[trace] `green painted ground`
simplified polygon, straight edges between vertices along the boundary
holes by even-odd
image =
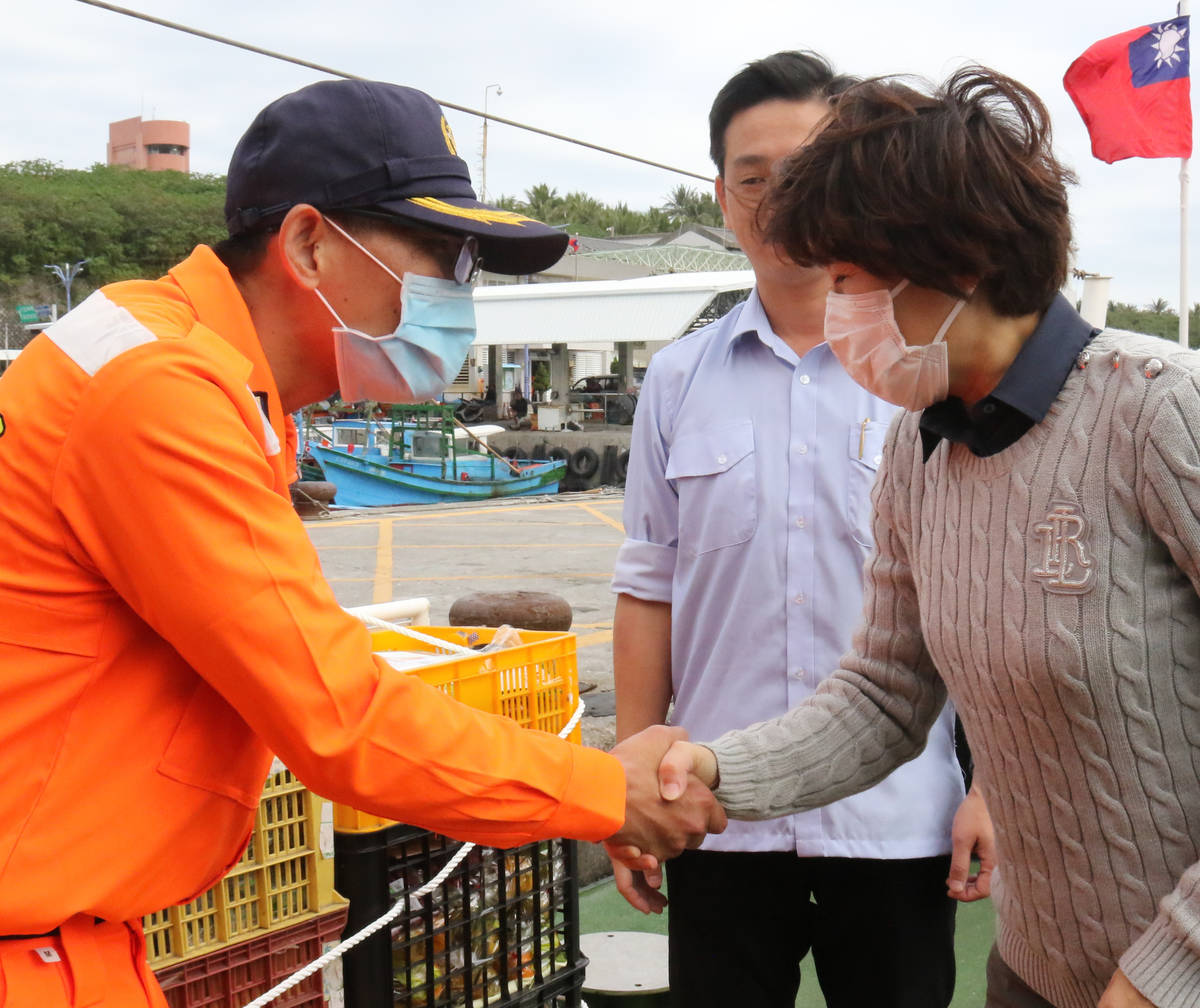
[[[993,915],[991,901],[984,901],[960,906],[957,917],[956,947],[958,956],[957,985],[951,1008],[977,1008],[984,1000],[984,968],[993,937]],[[617,892],[610,879],[588,887],[580,895],[581,933],[614,930],[666,933],[667,916],[645,916],[631,908]],[[825,1003],[811,969],[802,969],[802,984],[795,1008],[824,1008]]]

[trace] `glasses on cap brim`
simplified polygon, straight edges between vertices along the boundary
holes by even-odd
[[[480,271],[482,262],[479,251],[477,239],[473,236],[468,236],[464,240],[456,261],[454,271],[454,279],[460,283],[474,283]]]
[[[421,246],[432,255],[440,256],[448,244],[461,237],[462,243],[456,254],[453,270],[454,279],[460,283],[474,283],[482,267],[482,261],[477,238],[473,236],[464,236],[432,227],[424,226],[421,222],[384,211],[368,208],[343,209],[339,212],[368,217],[385,221],[409,240]]]

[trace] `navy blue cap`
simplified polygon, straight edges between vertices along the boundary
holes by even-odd
[[[564,254],[569,235],[523,215],[479,202],[472,187],[467,166],[457,153],[452,133],[439,105],[429,95],[412,88],[387,83],[356,80],[334,80],[315,83],[276,100],[260,112],[236,147],[228,170],[225,215],[231,237],[282,215],[301,202],[323,210],[371,208],[445,232],[476,236],[484,269],[497,273],[525,274],[547,269]]]

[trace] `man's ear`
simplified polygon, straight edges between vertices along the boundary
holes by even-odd
[[[727,196],[723,176],[719,174],[715,179],[714,186],[716,198],[722,212],[726,227],[728,227],[728,216],[726,210],[726,202]]]
[[[315,289],[330,266],[331,238],[330,231],[320,211],[308,204],[298,204],[289,210],[280,227],[275,249],[281,265],[296,283],[307,289]]]

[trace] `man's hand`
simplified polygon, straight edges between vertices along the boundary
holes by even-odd
[[[634,871],[627,867],[626,863],[609,850],[615,884],[618,891],[632,907],[646,914],[652,913],[661,914],[668,902],[665,896],[660,891],[663,879],[662,868],[651,871]]]
[[[661,862],[677,855],[685,849],[698,847],[706,834],[723,832],[727,822],[725,814],[707,787],[693,775],[672,783],[670,801],[660,794],[659,767],[671,744],[687,739],[684,729],[658,725],[650,727],[626,739],[613,748],[612,754],[620,760],[625,770],[627,790],[625,824],[607,843],[610,853],[620,848],[636,848],[643,856],[649,855]],[[619,857],[630,869],[645,868],[626,852]]]
[[[995,866],[995,844],[992,823],[984,799],[976,788],[972,787],[957,810],[952,823],[952,855],[949,876],[947,880],[948,896],[965,903],[985,898],[990,894],[991,876]],[[976,875],[968,875],[973,855],[979,859],[980,869]]]
[[[1131,983],[1122,970],[1117,969],[1099,1002],[1097,1008],[1155,1008],[1154,1004],[1140,993]]]

